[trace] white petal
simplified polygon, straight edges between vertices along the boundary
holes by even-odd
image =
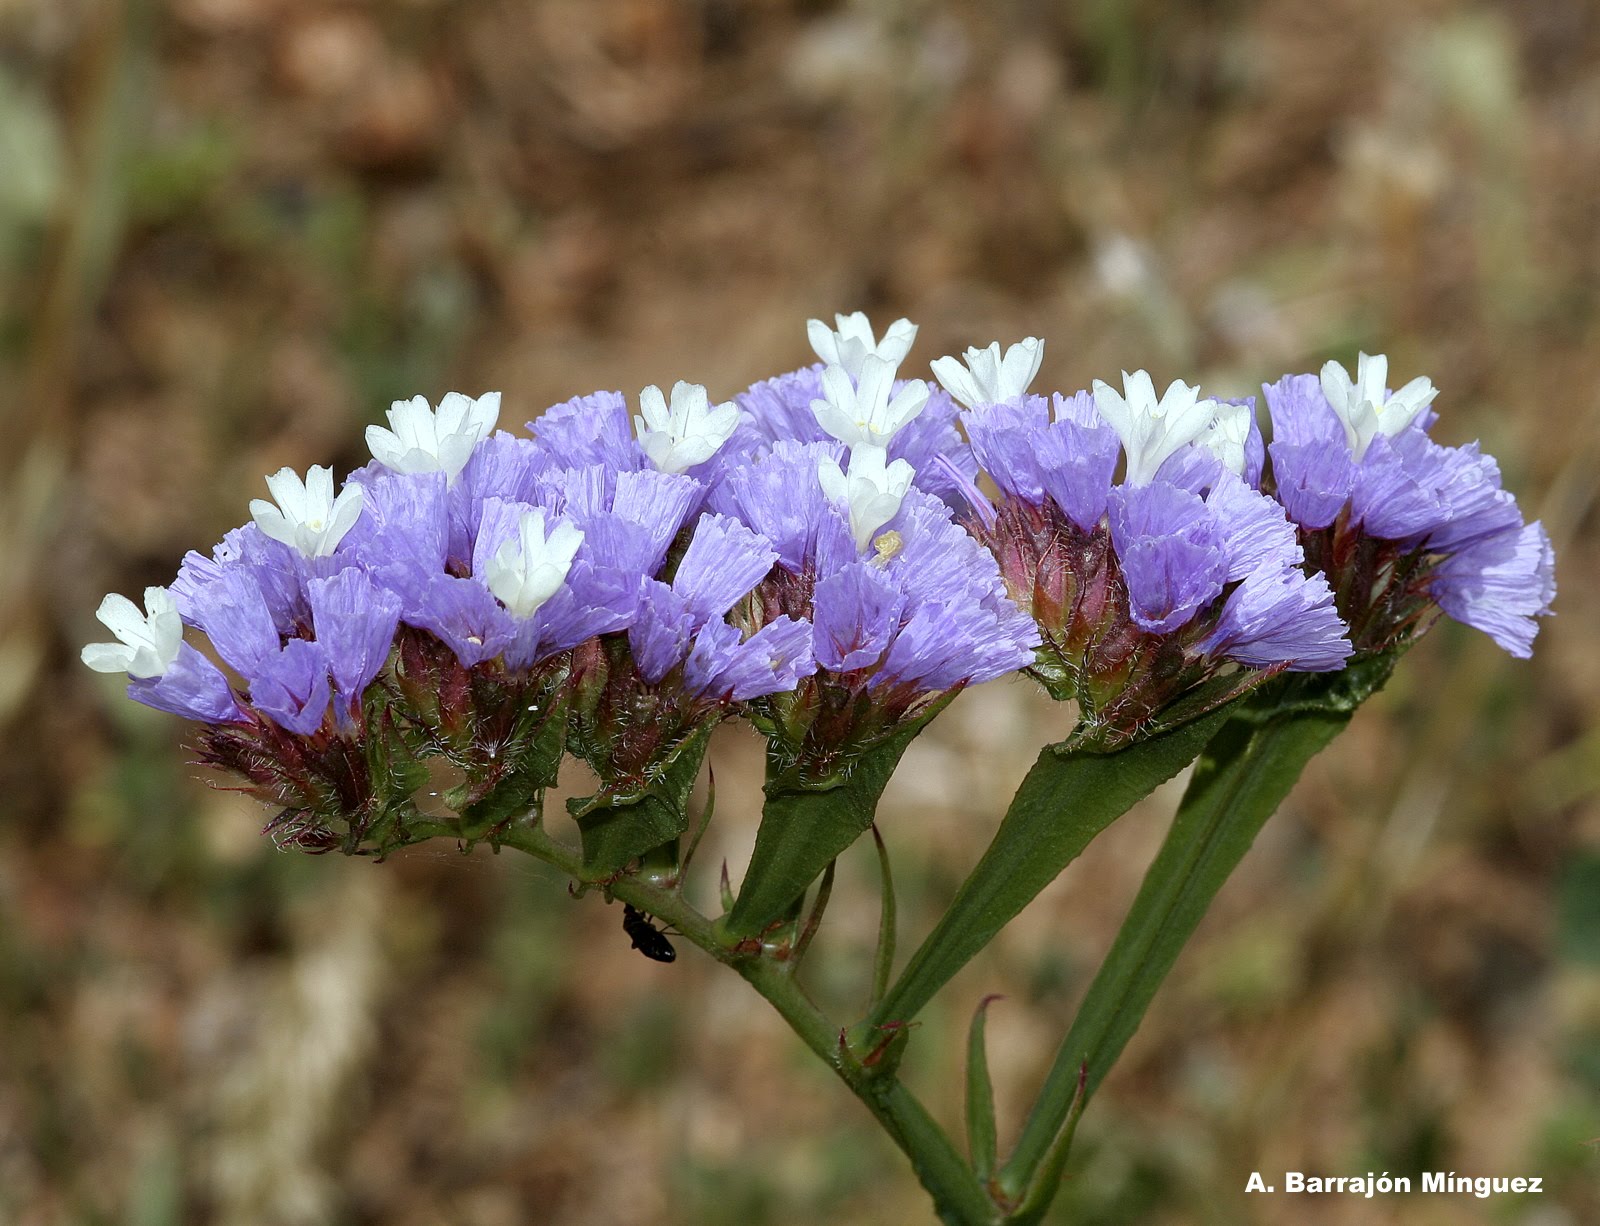
[[[312,513],[307,519],[325,519],[334,502],[334,485],[332,469],[327,466],[314,465],[308,471],[305,483],[308,506]]]
[[[829,501],[835,503],[848,501],[848,485],[845,475],[836,460],[828,456],[822,456],[818,462],[818,475],[819,483]]]
[[[930,362],[930,367],[939,383],[956,402],[969,409],[975,408],[981,400],[981,393],[967,367],[955,356],[945,356]]]
[[[650,385],[641,390],[639,397],[640,406],[645,422],[650,429],[658,431],[668,431],[670,423],[670,419],[665,398],[660,388],[655,385]]]
[[[900,318],[893,322],[886,331],[882,340],[876,346],[877,355],[897,365],[903,362],[913,345],[919,328],[906,318]]]
[[[828,365],[839,364],[839,356],[835,333],[821,319],[811,319],[806,322],[808,339],[819,360]]]
[[[105,596],[96,612],[97,618],[120,639],[126,642],[134,635],[144,635],[146,620],[136,604],[128,598],[117,593],[112,593]]]
[[[135,653],[134,649],[120,643],[91,643],[81,649],[80,657],[83,663],[94,671],[105,673],[128,673],[132,664]]]
[[[1377,408],[1383,404],[1386,398],[1388,363],[1387,355],[1368,355],[1361,352],[1358,356],[1358,383],[1362,400]]]

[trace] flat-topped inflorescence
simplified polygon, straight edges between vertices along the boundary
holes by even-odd
[[[311,849],[379,850],[406,840],[427,758],[445,761],[461,778],[447,798],[471,838],[537,803],[567,751],[586,759],[602,789],[577,809],[587,845],[613,862],[670,839],[710,727],[746,715],[769,737],[775,768],[803,781],[834,777],[877,745],[911,735],[959,689],[1023,669],[1081,709],[1083,735],[1112,746],[1198,714],[1287,669],[1325,672],[1414,637],[1442,609],[1523,656],[1553,593],[1549,542],[1539,524],[1525,524],[1492,459],[1430,441],[1432,382],[1419,378],[1388,394],[1385,359],[1362,356],[1354,379],[1335,363],[1266,388],[1274,429],[1271,473],[1252,401],[1218,399],[1178,380],[1159,395],[1145,371],[1071,396],[1030,394],[1044,351],[1036,337],[933,362],[941,387],[898,376],[917,329],[899,319],[880,338],[860,313],[808,327],[820,363],[772,378],[721,404],[695,383],[642,389],[635,415],[619,391],[580,396],[545,411],[523,436],[497,430],[500,394],[397,401],[368,435],[374,459],[338,488],[329,468],[276,472],[245,523],[207,555],[189,553],[171,587],[147,590],[144,610],[114,595],[98,614],[117,639],[84,648],[89,667],[128,674],[132,698],[202,723],[201,754],[283,809],[278,836]],[[622,838],[601,827],[644,797],[673,811]],[[1000,498],[980,492],[980,466]]]
[[[974,490],[973,530],[994,551],[1012,598],[1032,613],[1044,639],[1030,670],[1056,698],[1076,698],[1091,734],[1115,744],[1179,714],[1185,717],[1229,699],[1285,668],[1316,671],[1341,668],[1351,652],[1326,582],[1301,570],[1302,554],[1283,512],[1244,478],[1259,471],[1262,446],[1249,404],[1200,397],[1197,389],[1177,382],[1158,398],[1148,373],[1125,374],[1123,394],[1098,381],[1092,394],[1021,395],[972,409],[963,418],[977,458],[1002,495],[991,509]]]
[[[1525,522],[1514,496],[1502,488],[1499,466],[1474,444],[1447,448],[1428,437],[1436,417],[1428,407],[1438,393],[1428,378],[1416,378],[1392,394],[1385,386],[1388,359],[1361,354],[1355,380],[1336,362],[1328,362],[1320,375],[1287,375],[1264,389],[1272,420],[1271,469],[1263,487],[1281,503],[1299,531],[1310,565],[1327,575],[1358,650],[1374,653],[1411,641],[1430,626],[1440,612],[1483,631],[1513,656],[1529,657],[1539,618],[1548,614],[1555,593],[1553,550],[1542,524]]]

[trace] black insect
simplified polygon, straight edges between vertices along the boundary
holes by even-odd
[[[631,939],[631,945],[649,959],[669,964],[675,960],[676,952],[664,931],[656,928],[648,916],[630,904],[624,903],[623,928]]]

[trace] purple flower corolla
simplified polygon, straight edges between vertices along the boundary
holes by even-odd
[[[862,377],[864,360],[870,356],[881,359],[893,369],[903,362],[914,343],[918,327],[902,317],[889,325],[881,340],[876,339],[868,317],[858,310],[850,315],[835,314],[835,329],[831,329],[820,319],[809,319],[807,325],[808,338],[823,366],[841,366],[853,381]]]
[[[1447,448],[1427,436],[1435,418],[1428,409],[1434,394],[1430,381],[1416,378],[1392,396],[1381,386],[1387,362],[1363,357],[1360,375],[1349,390],[1334,376],[1331,390],[1343,397],[1337,406],[1329,400],[1329,378],[1292,374],[1265,388],[1274,430],[1269,488],[1299,528],[1311,565],[1327,574],[1345,616],[1360,629],[1358,647],[1376,651],[1426,628],[1433,606],[1485,632],[1509,653],[1523,658],[1554,596],[1553,557],[1547,536],[1537,523],[1525,525],[1515,498],[1502,487],[1498,465],[1474,444]]]
[[[1028,337],[1006,348],[1002,357],[1000,342],[992,342],[986,349],[968,348],[962,360],[949,355],[935,360],[929,365],[939,382],[955,401],[970,410],[1014,400],[1026,394],[1042,363],[1044,342],[1038,338]]]
[[[626,401],[620,392],[601,391],[577,397],[548,409],[528,426],[537,442],[550,458],[552,468],[580,468],[599,465],[613,472],[638,470],[647,466],[648,459],[633,433]]]
[[[836,459],[843,459],[843,449],[835,447],[837,441],[820,425],[811,405],[823,397],[823,366],[811,366],[756,383],[735,398],[743,413],[739,427],[730,441],[706,467],[705,479],[714,487],[726,478],[734,477],[783,444],[828,443]],[[916,486],[959,506],[964,501],[956,484],[937,461],[941,456],[970,481],[978,471],[972,453],[956,427],[957,411],[948,393],[930,387],[927,399],[917,414],[895,431],[886,449],[888,461],[905,460],[916,471]]]
[[[395,401],[388,412],[389,430],[375,425],[367,427],[366,440],[374,458],[387,469],[401,473],[444,472],[451,483],[458,477],[476,447],[493,431],[500,411],[500,392],[489,392],[475,399],[452,391],[443,397],[436,413],[423,396],[415,396],[410,401]]]
[[[377,586],[364,572],[350,567],[333,576],[313,580],[307,585],[315,635],[324,652],[337,696],[347,709],[357,709],[365,689],[386,665],[402,609],[398,595]]]
[[[821,460],[837,466],[838,450],[831,444],[779,444],[744,470],[728,475],[711,493],[709,503],[739,517],[772,543],[780,567],[757,592],[757,608],[812,619],[817,664],[854,686],[876,689],[892,684],[912,696],[997,677],[1026,664],[1037,641],[1037,629],[1008,599],[993,557],[951,519],[948,508],[925,492],[907,489],[893,518],[869,541],[873,550],[863,558],[846,506],[826,498],[816,471]],[[896,640],[915,621],[909,640],[896,652]]]
[[[130,679],[127,691],[129,697],[147,706],[194,721],[211,724],[242,722],[246,716],[226,678],[214,664],[188,643],[181,643],[176,655],[159,677]]]
[[[759,535],[734,518],[713,514],[701,518],[669,585],[650,578],[641,582],[639,610],[629,630],[629,643],[641,678],[649,685],[658,685],[675,669],[683,667],[682,687],[688,694],[699,697],[740,700],[791,689],[814,668],[808,624],[783,616],[747,637],[722,618],[768,574],[778,555]]]

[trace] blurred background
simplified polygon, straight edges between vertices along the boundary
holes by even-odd
[[[751,991],[692,950],[663,967],[630,951],[617,914],[534,864],[425,846],[383,864],[282,854],[257,834],[269,813],[196,777],[180,722],[136,706],[76,660],[101,594],[169,582],[185,549],[209,550],[278,466],[362,462],[362,431],[398,396],[503,389],[508,428],[578,392],[692,378],[721,398],[807,360],[805,317],[858,308],[923,325],[911,365],[991,338],[1048,337],[1040,386],[1070,390],[1139,365],[1232,395],[1364,347],[1443,387],[1441,441],[1481,440],[1558,543],[1561,596],[1530,663],[1511,662],[1480,635],[1443,625],[1308,774],[1224,893],[1087,1117],[1053,1221],[1083,1223],[1580,1223],[1600,1221],[1600,636],[1595,617],[1600,413],[1600,8],[1585,0],[1225,0],[1217,3],[864,0],[328,0],[0,0],[0,1224],[906,1224],[931,1218],[906,1164]],[[989,1025],[1004,1137],[1018,1122],[1176,804],[1176,784],[1122,821],[942,996],[915,1035],[908,1076],[953,1127],[965,1024],[983,993],[1004,992]],[[909,946],[975,858],[1034,750],[1068,723],[1019,681],[967,693],[913,748],[884,806]],[[1245,1197],[1249,1172],[1542,1175],[1546,1192],[1519,1200]],[[842,1017],[863,1007],[878,903],[870,849],[849,852],[811,971],[815,995]],[[748,731],[725,729],[712,754],[722,802],[696,887],[708,906],[722,857],[737,871],[752,840],[760,748]]]

